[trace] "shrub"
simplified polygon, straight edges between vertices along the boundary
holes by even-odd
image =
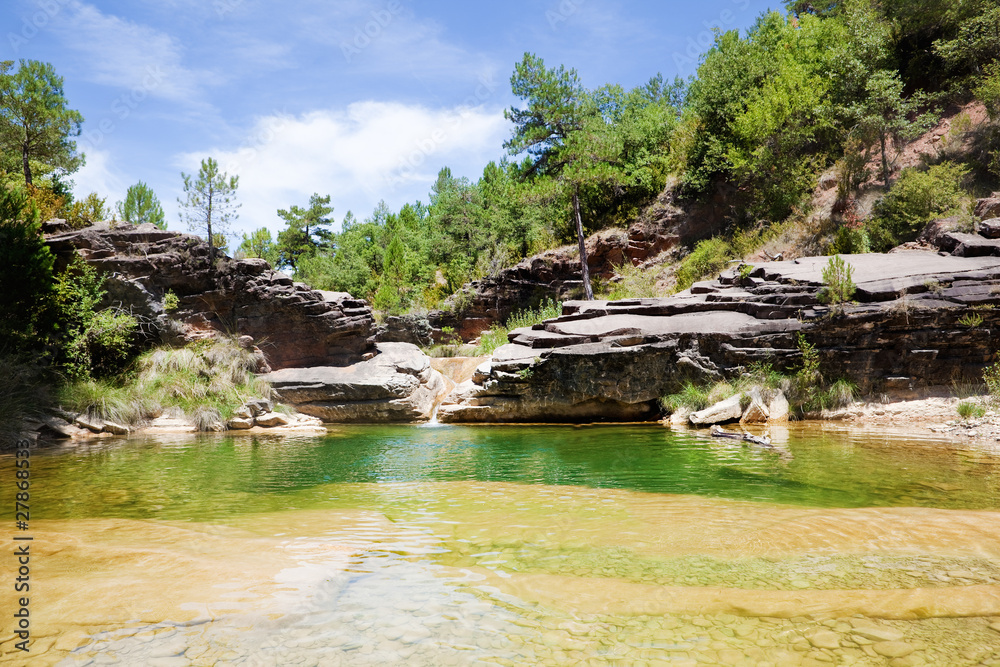
[[[884,252],[903,242],[913,240],[933,218],[957,211],[965,194],[961,184],[969,173],[968,167],[950,162],[944,162],[924,170],[906,168],[888,194],[879,201],[874,210],[874,219],[868,227],[874,251]]]
[[[699,387],[689,381],[677,392],[661,398],[661,404],[667,412],[674,413],[683,407],[692,411],[698,411],[707,408],[711,404],[709,400],[709,392],[703,387]]]
[[[957,412],[962,419],[981,418],[985,416],[986,412],[984,407],[971,401],[961,401],[957,407]]]
[[[234,410],[247,401],[256,398],[269,398],[273,395],[270,385],[255,374],[264,362],[263,354],[242,349],[233,339],[221,339],[192,345],[179,349],[161,348],[142,355],[137,361],[135,376],[115,382],[84,380],[68,384],[61,390],[60,401],[69,408],[127,425],[141,423],[169,408],[177,408],[203,430],[214,430],[232,415]]]
[[[976,328],[982,325],[984,320],[981,314],[975,313],[968,313],[958,320],[958,323],[969,328]]]
[[[16,442],[23,428],[24,420],[41,416],[43,408],[48,404],[48,382],[39,366],[25,358],[8,352],[0,352],[0,426],[0,450],[11,448]]]
[[[658,276],[658,269],[644,269],[634,265],[626,259],[620,266],[614,266],[615,272],[619,277],[618,281],[609,285],[610,290],[604,295],[607,300],[617,300],[633,298],[650,298],[659,296],[659,292],[656,287]]]
[[[997,398],[1000,398],[1000,361],[986,368],[983,374],[983,379],[990,394]]]
[[[96,193],[92,192],[82,200],[73,203],[62,211],[63,216],[72,228],[77,229],[86,227],[96,222],[107,220],[110,215],[105,205],[107,199],[99,197]]]
[[[678,291],[690,288],[695,282],[711,275],[720,273],[726,268],[729,260],[733,258],[734,252],[729,243],[721,238],[717,237],[699,242],[691,253],[681,262],[676,274]]]
[[[179,307],[180,302],[178,296],[172,291],[168,291],[164,296],[163,303],[163,307],[166,312],[171,312],[176,311]]]
[[[840,308],[842,304],[850,302],[857,288],[852,280],[854,267],[843,260],[839,255],[831,257],[822,272],[822,279],[826,285],[820,290],[818,297],[821,302],[830,304],[836,309]]]
[[[490,355],[499,347],[507,343],[509,332],[519,328],[529,327],[549,319],[553,319],[562,315],[562,303],[546,297],[540,304],[538,308],[520,311],[511,316],[503,326],[495,325],[488,331],[481,334],[479,343],[473,353],[476,357]]]

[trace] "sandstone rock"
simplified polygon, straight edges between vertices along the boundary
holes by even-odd
[[[317,291],[271,269],[265,260],[219,258],[213,271],[208,262],[208,244],[196,237],[159,229],[151,225],[110,225],[103,223],[86,228],[50,234],[45,240],[63,265],[76,253],[106,276],[107,304],[120,303],[153,324],[154,334],[167,343],[181,343],[202,338],[215,332],[237,331],[256,340],[266,340],[266,355],[273,368],[302,367],[316,364],[343,366],[359,361],[374,349],[374,320],[369,304],[348,294]],[[179,297],[180,305],[176,312],[165,313],[162,299],[169,290]]]
[[[950,216],[952,217],[938,219],[931,221],[924,229],[919,236],[917,240],[937,247],[947,252],[953,251],[959,242],[949,235],[954,232],[958,232],[963,226],[963,219],[959,216]]]
[[[978,200],[975,210],[975,215],[982,219],[991,219],[996,217],[1000,217],[1000,193],[994,193],[991,197]]]
[[[402,342],[424,347],[428,347],[434,344],[433,329],[427,317],[411,315],[387,317],[377,330],[376,337],[377,342]]]
[[[69,421],[58,417],[46,416],[39,419],[39,425],[43,428],[47,435],[56,439],[70,439],[75,437],[80,434],[81,429],[72,425]]]
[[[252,423],[253,413],[250,408],[245,405],[236,409],[233,413],[233,417],[237,419],[248,420]]]
[[[879,642],[872,645],[872,649],[879,655],[889,658],[897,658],[906,656],[913,652],[914,648],[909,643],[898,641],[888,641],[884,642]]]
[[[381,343],[377,346],[379,353],[374,358],[345,368],[331,367],[318,367],[306,369],[286,369],[262,376],[272,384],[282,401],[295,406],[300,412],[320,418],[325,422],[411,422],[428,420],[447,387],[442,375],[431,368],[430,361],[416,346],[405,343]]]
[[[254,423],[252,419],[235,416],[229,420],[226,425],[231,430],[246,430],[251,429]]]
[[[670,425],[675,426],[681,426],[689,424],[689,419],[692,412],[690,409],[682,407],[677,410],[670,415],[669,420]]]
[[[94,433],[101,433],[104,429],[105,423],[102,419],[85,414],[80,414],[75,418],[74,423],[78,426]]]
[[[770,416],[769,402],[765,400],[759,387],[754,387],[749,391],[750,404],[743,413],[740,419],[741,423],[764,423],[768,421]]]
[[[719,424],[739,420],[743,414],[741,406],[741,395],[735,395],[703,410],[691,414],[689,419],[692,424],[697,425],[702,425]]]
[[[130,433],[130,429],[123,425],[109,421],[104,423],[103,432],[110,433],[116,435],[127,435]]]
[[[768,407],[769,413],[769,423],[782,423],[788,421],[790,412],[790,406],[788,401],[783,392],[779,390],[770,402]]]
[[[254,422],[256,425],[268,428],[288,425],[291,421],[284,415],[279,413],[269,412],[256,417],[255,417]]]
[[[854,629],[854,633],[874,642],[892,642],[900,640],[904,637],[903,633],[894,628],[866,625],[855,625]]]
[[[1000,238],[1000,217],[986,220],[980,223],[979,230],[979,234],[989,239],[996,239]]]
[[[243,407],[250,412],[251,416],[256,417],[272,412],[273,408],[273,404],[270,400],[264,399],[255,399],[247,402]]]
[[[814,257],[764,263],[754,270],[755,286],[742,287],[731,270],[696,294],[689,290],[668,298],[564,303],[563,316],[511,334],[512,342],[497,349],[492,359],[478,367],[471,383],[462,383],[442,405],[441,422],[574,421],[629,420],[657,417],[659,397],[676,391],[686,380],[705,382],[731,376],[757,361],[791,369],[802,362],[796,337],[800,331],[815,345],[823,366],[835,369],[866,392],[884,388],[884,378],[905,377],[907,390],[949,384],[953,376],[979,377],[993,352],[982,329],[1000,328],[1000,311],[983,309],[984,323],[974,331],[957,323],[970,305],[1000,305],[1000,259],[992,257],[964,258],[923,251],[908,251],[890,255],[851,255],[858,302],[833,319],[816,298],[828,258]],[[773,422],[787,416],[787,399],[778,396],[767,408]]]
[[[835,649],[840,647],[840,635],[835,632],[823,630],[808,636],[807,638],[810,644],[814,647],[822,649]]]

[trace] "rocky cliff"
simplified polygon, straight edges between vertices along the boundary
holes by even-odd
[[[565,305],[563,316],[528,329],[515,330],[490,361],[480,366],[473,379],[459,386],[440,408],[442,422],[574,421],[647,419],[658,415],[658,398],[677,389],[684,380],[708,380],[734,376],[755,361],[769,362],[777,368],[794,368],[802,359],[796,336],[801,333],[818,350],[827,378],[849,378],[867,392],[909,392],[925,387],[979,379],[984,367],[995,359],[995,337],[1000,321],[1000,257],[963,257],[923,251],[847,256],[857,284],[856,302],[837,312],[818,302],[826,256],[760,264],[741,271],[734,269],[672,297],[611,302],[572,302]]]
[[[351,365],[373,355],[375,323],[369,304],[344,293],[320,292],[271,269],[265,260],[218,257],[214,267],[208,263],[209,246],[198,237],[159,229],[152,225],[100,224],[78,230],[70,230],[57,220],[45,223],[46,241],[63,264],[75,253],[106,276],[107,305],[118,304],[143,318],[164,342],[179,343],[223,332],[252,336],[263,350],[272,368]],[[164,301],[169,292],[178,298],[177,308],[167,313]]]

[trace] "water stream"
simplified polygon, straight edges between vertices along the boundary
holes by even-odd
[[[229,665],[713,664],[730,665],[1000,665],[1000,458],[988,451],[902,434],[801,425],[774,431],[775,451],[652,426],[532,427],[337,427],[325,437],[208,436],[115,440],[37,452],[32,460],[33,642],[29,661],[3,635],[0,660],[10,664]],[[13,505],[13,464],[0,456],[0,500]]]

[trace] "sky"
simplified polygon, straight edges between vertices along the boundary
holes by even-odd
[[[181,173],[196,174],[203,158],[213,156],[227,174],[239,176],[239,217],[230,230],[236,235],[266,226],[274,233],[285,226],[275,211],[292,205],[307,206],[310,194],[330,195],[337,225],[349,210],[362,220],[383,200],[395,211],[407,202],[425,201],[438,171],[447,165],[455,175],[477,180],[487,162],[504,157],[503,143],[512,133],[503,110],[521,103],[510,91],[510,74],[525,52],[536,53],[549,66],[575,67],[588,89],[614,82],[630,89],[660,72],[668,79],[694,74],[700,55],[712,44],[712,28],[747,30],[764,10],[782,8],[782,2],[757,0],[559,0],[487,2],[376,0],[6,0],[0,20],[0,60],[30,59],[51,62],[62,77],[69,106],[85,116],[77,146],[86,156],[86,165],[72,177],[77,198],[96,192],[110,204],[123,199],[128,186],[142,180],[159,195],[170,228],[185,232],[177,200],[183,194]]]

